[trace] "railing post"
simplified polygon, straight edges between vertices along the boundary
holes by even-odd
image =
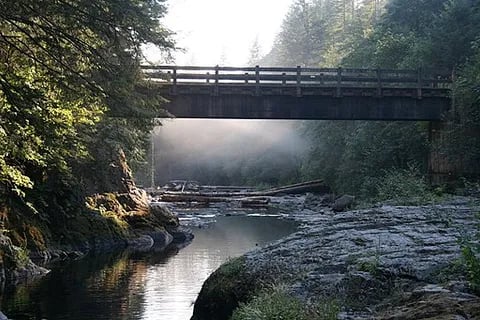
[[[214,96],[218,96],[219,92],[219,87],[218,89],[219,81],[219,65],[216,65],[215,68],[215,79]]]
[[[286,72],[282,73],[282,85],[285,86],[286,84],[286,73],[284,73]]]
[[[297,72],[296,89],[296,93],[297,97],[301,97],[302,96],[301,85],[301,66],[297,66]]]
[[[173,83],[172,94],[175,95],[177,94],[177,67],[175,66],[173,66]]]
[[[244,74],[245,78],[245,84],[248,84],[249,82],[248,78],[249,74],[248,72]]]
[[[377,97],[382,97],[382,81],[381,77],[382,77],[380,69],[376,69],[377,85]]]
[[[418,68],[417,75],[417,97],[418,99],[422,99],[422,95],[423,77],[423,72],[422,68]]]
[[[320,84],[323,85],[324,85],[324,73],[320,73]]]
[[[337,70],[337,80],[336,93],[336,97],[341,97],[342,95],[342,90],[341,86],[342,82],[342,69],[340,66]]]
[[[255,70],[255,77],[256,81],[255,90],[255,95],[258,96],[260,95],[260,74],[259,65],[256,65]]]
[[[209,84],[210,82],[210,74],[208,71],[206,74],[206,83]]]

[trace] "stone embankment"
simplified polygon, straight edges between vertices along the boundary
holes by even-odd
[[[480,298],[470,291],[464,276],[465,272],[460,262],[461,254],[460,240],[474,236],[477,224],[474,216],[480,211],[480,207],[468,198],[456,198],[439,205],[417,206],[380,206],[369,209],[336,213],[322,205],[322,199],[309,196],[274,200],[284,216],[301,221],[303,225],[299,231],[286,238],[247,254],[235,263],[235,272],[229,272],[233,264],[220,268],[205,283],[195,306],[193,320],[227,319],[239,302],[248,302],[264,285],[281,283],[291,295],[308,304],[336,303],[340,308],[338,319],[350,320],[383,319],[413,320],[422,319],[480,319]]]

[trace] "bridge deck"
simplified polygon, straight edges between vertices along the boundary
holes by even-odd
[[[451,79],[450,74],[436,71],[408,70],[388,70],[325,68],[262,68],[257,66],[252,68],[212,67],[143,66],[144,73],[170,101],[165,108],[177,117],[194,118],[242,118],[283,119],[354,119],[377,120],[440,120],[443,114],[450,106],[450,95]]]

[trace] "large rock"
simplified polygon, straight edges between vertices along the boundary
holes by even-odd
[[[85,183],[86,191],[88,194],[101,193],[129,193],[136,188],[132,172],[128,165],[125,154],[122,149],[113,149],[107,148],[104,150],[98,151],[96,157],[96,162],[90,165],[96,174],[94,175],[87,175]],[[85,170],[89,170],[86,167]]]
[[[170,229],[179,227],[179,220],[177,216],[178,215],[173,214],[169,209],[163,206],[156,204],[151,204],[150,207],[150,213],[154,216],[156,220],[160,222],[161,224]]]
[[[423,207],[387,206],[372,209],[334,213],[326,211],[322,214],[306,209],[291,210],[293,216],[305,223],[302,229],[291,236],[245,255],[246,269],[238,286],[250,283],[284,283],[291,294],[305,301],[322,301],[334,299],[344,308],[340,319],[354,319],[358,320],[379,319],[415,320],[419,319],[479,319],[479,314],[474,314],[480,305],[480,298],[462,292],[468,285],[457,285],[435,294],[421,289],[429,284],[440,287],[450,278],[465,283],[461,273],[450,274],[461,255],[459,239],[475,235],[475,216],[480,207],[471,207],[467,200]],[[195,310],[203,310],[203,314],[208,314],[205,308],[209,300],[205,295],[198,300],[205,306],[195,306]],[[198,314],[194,314],[196,320],[208,319]],[[201,289],[206,295],[215,296],[211,291]],[[441,318],[441,314],[451,315],[451,318]],[[208,288],[216,288],[210,280]],[[399,294],[407,294],[400,300]],[[252,286],[250,291],[257,289]]]
[[[376,319],[381,320],[407,320],[420,319],[449,320],[453,319],[458,320],[476,320],[480,319],[480,297],[471,294],[460,292],[454,292],[439,286],[433,286],[429,285],[417,289],[410,293],[403,294],[400,298],[401,299],[397,306],[387,307],[385,311],[381,311],[376,315]]]
[[[347,209],[351,208],[353,205],[355,201],[355,197],[350,195],[344,195],[336,199],[332,207],[333,210],[337,212],[345,211]]]
[[[25,280],[30,279],[44,275],[50,271],[33,263],[28,256],[26,250],[13,245],[11,239],[4,235],[0,235],[0,252],[2,253],[0,256],[0,283],[4,284],[7,280],[10,283],[14,283]]]

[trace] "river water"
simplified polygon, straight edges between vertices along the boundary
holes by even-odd
[[[2,296],[1,310],[11,319],[70,319],[128,319],[183,320],[191,319],[193,304],[205,280],[213,271],[230,258],[238,256],[255,247],[281,238],[295,231],[296,226],[293,222],[265,216],[219,216],[208,227],[194,228],[195,239],[190,245],[180,250],[174,248],[163,252],[131,253],[127,252],[89,257],[56,267],[45,277],[27,285],[22,285],[4,292]]]

